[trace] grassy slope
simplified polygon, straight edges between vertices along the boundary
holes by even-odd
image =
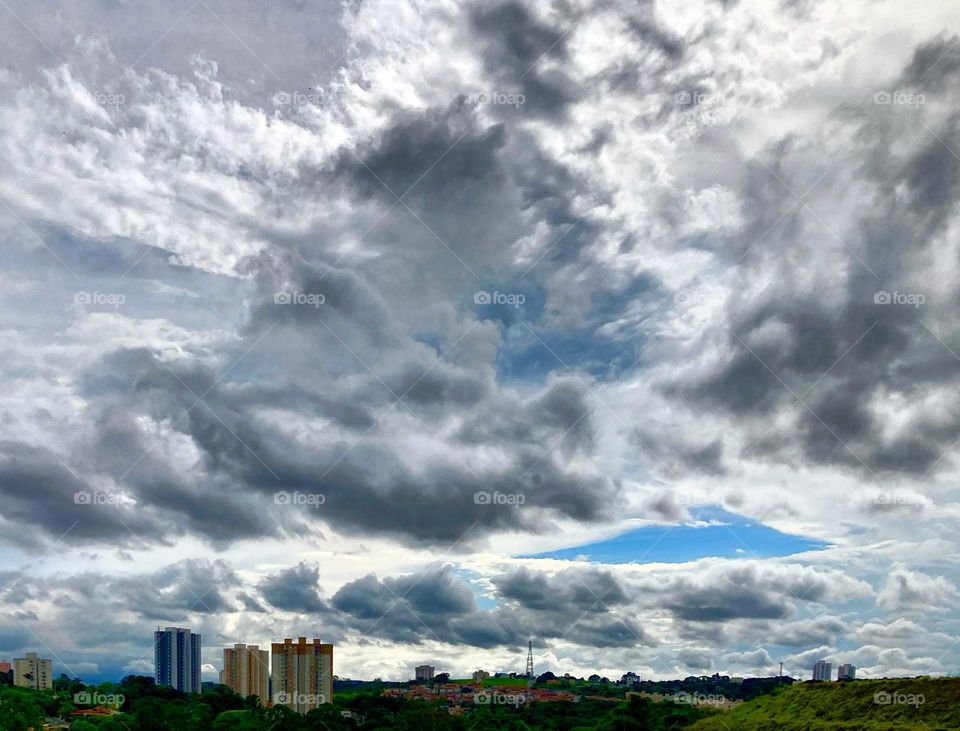
[[[497,679],[492,678],[481,681],[482,687],[506,686],[523,687],[527,687],[529,681],[525,678],[505,678]],[[455,683],[460,683],[466,685],[471,685],[477,682],[472,679],[468,678],[466,679],[452,679],[448,682]]]
[[[701,721],[690,728],[696,731],[840,731],[954,731],[960,728],[960,678],[917,678],[823,683],[805,683],[785,688],[774,694],[762,696],[735,709]],[[880,704],[875,702],[875,694],[884,693],[923,696],[924,702],[916,706],[903,703]]]

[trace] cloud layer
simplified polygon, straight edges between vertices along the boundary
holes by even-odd
[[[328,10],[176,4],[125,23],[126,9],[59,5],[60,34],[47,11],[11,8],[10,59],[0,67],[0,284],[0,533],[6,541],[0,590],[19,613],[0,627],[0,655],[45,647],[89,675],[138,668],[152,622],[188,622],[207,634],[208,662],[217,663],[216,644],[322,631],[340,643],[348,672],[402,677],[421,654],[465,672],[471,663],[509,667],[530,637],[554,668],[670,675],[698,671],[769,672],[781,657],[798,674],[823,655],[881,674],[956,672],[955,603],[957,492],[957,189],[960,179],[956,13],[931,2],[909,14],[894,3],[562,3],[375,0]],[[717,505],[782,531],[828,541],[828,550],[763,561],[744,543],[742,559],[607,566],[515,558],[549,549],[585,545],[638,525],[679,526],[693,505]],[[115,639],[89,618],[118,615]]]

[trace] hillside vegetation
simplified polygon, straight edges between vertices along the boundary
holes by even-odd
[[[760,697],[729,711],[700,721],[689,727],[693,731],[837,731],[955,731],[960,728],[960,678],[935,679],[923,677],[911,679],[864,680],[847,682],[805,683],[783,688],[772,694]]]

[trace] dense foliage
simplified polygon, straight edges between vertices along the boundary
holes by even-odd
[[[388,729],[400,731],[465,731],[470,728],[476,731],[547,729],[561,731],[609,731],[631,729],[657,731],[683,728],[710,714],[707,710],[635,698],[628,702],[584,699],[576,703],[564,702],[534,703],[518,707],[508,705],[468,707],[462,715],[451,715],[445,701],[431,702],[383,697],[378,690],[349,692],[335,698],[335,702],[301,716],[284,707],[264,708],[253,698],[243,699],[222,685],[201,694],[188,695],[154,685],[152,678],[131,675],[118,684],[105,684],[87,689],[76,681],[63,680],[52,693],[10,688],[0,689],[0,731],[26,731],[31,726],[41,729],[44,716],[68,717],[77,706],[72,700],[85,690],[123,695],[120,713],[110,718],[85,718],[74,722],[72,731],[343,731]]]
[[[798,684],[784,688],[773,694],[760,697],[713,719],[706,719],[691,727],[696,731],[829,731],[953,731],[960,728],[960,678],[917,678]]]
[[[782,687],[725,712],[634,697],[628,702],[622,700],[623,688],[597,682],[572,684],[582,699],[578,702],[541,702],[520,706],[465,706],[461,715],[451,715],[445,701],[428,702],[382,696],[382,683],[359,684],[336,695],[335,702],[302,716],[283,707],[263,708],[255,698],[244,699],[221,685],[192,696],[155,685],[151,677],[129,676],[118,684],[106,683],[94,687],[60,676],[53,691],[40,692],[10,687],[0,687],[0,731],[25,731],[42,728],[44,717],[70,718],[85,693],[122,696],[117,716],[74,720],[72,731],[369,731],[384,729],[400,731],[486,731],[543,729],[569,731],[664,731],[687,728],[691,731],[941,731],[960,729],[960,679],[934,679],[928,678],[800,684]],[[682,681],[677,681],[682,692],[696,692]],[[673,686],[657,687],[657,691],[669,695]],[[591,699],[590,695],[612,697]]]

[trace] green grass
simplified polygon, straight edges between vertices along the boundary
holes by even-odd
[[[483,687],[505,686],[520,687],[527,687],[528,679],[524,678],[502,678],[498,679],[492,678],[480,681]],[[471,685],[478,682],[468,678],[469,679],[451,679],[449,683],[459,683],[467,685]]]
[[[864,680],[850,682],[806,683],[786,687],[770,695],[761,696],[734,709],[700,721],[690,728],[696,731],[954,731],[960,728],[960,678],[916,678],[910,679]],[[901,702],[877,703],[874,698],[877,693],[901,696]]]

